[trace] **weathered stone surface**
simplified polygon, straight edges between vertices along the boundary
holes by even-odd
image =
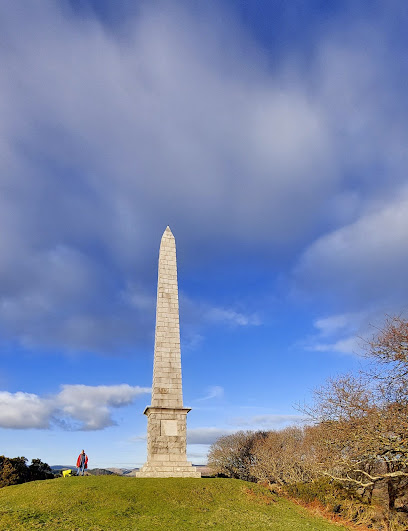
[[[155,340],[152,397],[152,403],[144,411],[148,418],[147,441],[148,458],[144,466],[136,473],[136,477],[201,477],[201,473],[187,461],[186,452],[186,417],[190,409],[183,407],[179,321],[176,249],[174,237],[168,226],[162,236],[159,257]]]

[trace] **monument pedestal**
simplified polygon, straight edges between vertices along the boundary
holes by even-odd
[[[191,408],[172,408],[148,406],[144,412],[148,418],[148,429],[147,442],[148,456],[147,461],[143,467],[136,473],[136,477],[193,477],[197,478],[201,477],[201,473],[187,461],[186,454],[186,416]]]

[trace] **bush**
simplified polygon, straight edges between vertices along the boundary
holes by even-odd
[[[354,488],[348,488],[339,482],[333,481],[327,478],[321,478],[309,483],[298,483],[291,485],[287,485],[284,490],[286,494],[293,498],[300,500],[307,506],[315,506],[316,502],[329,512],[339,516],[350,522],[359,525],[363,525],[369,528],[380,530],[388,529],[391,531],[408,531],[407,518],[405,514],[398,513],[395,511],[390,511],[383,507],[372,505],[363,495],[359,495]]]
[[[328,478],[320,478],[316,480],[308,483],[301,482],[294,484],[285,486],[285,492],[292,497],[298,498],[308,503],[318,500],[323,505],[331,508],[334,512],[338,512],[337,506],[345,500],[355,500],[364,503],[364,500],[353,490],[346,488],[343,484],[333,481]]]
[[[0,456],[0,488],[6,486],[24,483],[30,481],[55,478],[50,467],[47,463],[43,463],[40,459],[33,459],[30,465],[27,467],[27,459],[24,457],[9,458],[4,456]]]
[[[53,479],[54,475],[52,469],[47,463],[43,463],[40,459],[33,459],[29,467],[30,481],[48,479]]]

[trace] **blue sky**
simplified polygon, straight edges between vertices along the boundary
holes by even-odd
[[[407,3],[403,2],[220,0],[216,2],[54,1],[0,3],[0,405],[0,454],[42,459],[52,464],[72,464],[82,447],[88,452],[91,466],[140,466],[146,459],[146,417],[141,413],[149,403],[152,373],[158,250],[162,233],[168,224],[176,238],[178,259],[184,404],[193,408],[188,417],[188,455],[194,463],[205,463],[208,446],[218,436],[242,429],[276,429],[301,419],[295,404],[309,401],[313,390],[331,376],[357,369],[364,362],[359,355],[359,337],[370,337],[387,314],[407,312],[406,266],[408,257],[408,102]]]

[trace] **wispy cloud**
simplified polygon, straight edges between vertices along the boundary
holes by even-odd
[[[146,441],[147,439],[147,435],[145,434],[143,435],[136,435],[128,439],[128,442],[132,443],[135,442]]]
[[[377,334],[383,323],[385,315],[391,315],[396,313],[402,315],[406,314],[406,307],[395,304],[396,305],[390,304],[380,304],[365,308],[359,312],[353,312],[342,314],[336,314],[315,320],[314,325],[316,332],[302,342],[302,347],[308,350],[319,352],[328,352],[344,354],[361,355],[365,347],[366,343],[372,336]]]
[[[249,314],[249,315],[235,311],[235,310],[223,308],[210,308],[205,314],[204,316],[208,321],[216,323],[223,323],[238,326],[258,326],[261,324],[261,320],[257,314]]]
[[[367,327],[369,317],[367,313],[363,312],[349,312],[351,313],[337,314],[315,320],[314,325],[317,332],[305,341],[303,346],[307,350],[319,352],[335,352],[345,354],[356,354],[360,353],[362,340],[359,334],[363,334]]]
[[[361,321],[361,315],[357,313],[346,313],[333,315],[327,317],[316,319],[314,323],[314,326],[318,331],[321,336],[329,336],[335,333],[343,331],[348,331],[351,329],[355,329],[356,323]]]
[[[306,346],[306,350],[312,350],[318,352],[334,352],[344,354],[349,354],[358,355],[360,351],[360,345],[361,341],[358,337],[354,336],[350,336],[336,341],[326,343],[317,341]]]
[[[220,386],[212,386],[207,389],[207,394],[203,397],[194,400],[197,401],[203,401],[210,400],[215,398],[219,398],[223,397],[224,393],[224,388]]]
[[[231,435],[241,430],[248,430],[252,431],[261,430],[278,430],[290,425],[302,423],[307,419],[304,416],[296,414],[266,414],[262,415],[257,415],[250,417],[237,417],[230,420],[229,424],[234,427],[229,428],[211,427],[192,428],[187,430],[187,443],[197,445],[211,445],[222,436]]]
[[[193,428],[187,430],[187,440],[188,444],[200,444],[207,445],[212,444],[219,438],[223,436],[232,434],[235,430],[218,428],[216,427],[204,427],[200,428]]]
[[[305,416],[294,414],[265,414],[263,415],[257,415],[250,417],[238,417],[231,420],[231,424],[235,425],[242,429],[280,429],[286,426],[300,423],[305,421]]]
[[[206,330],[210,327],[227,327],[233,329],[236,327],[249,327],[262,325],[261,320],[256,312],[248,311],[231,306],[230,308],[214,306],[202,298],[192,298],[181,292],[180,297],[180,314],[183,325],[183,334],[182,339],[185,346],[192,350],[200,346],[205,340],[205,336]]]

